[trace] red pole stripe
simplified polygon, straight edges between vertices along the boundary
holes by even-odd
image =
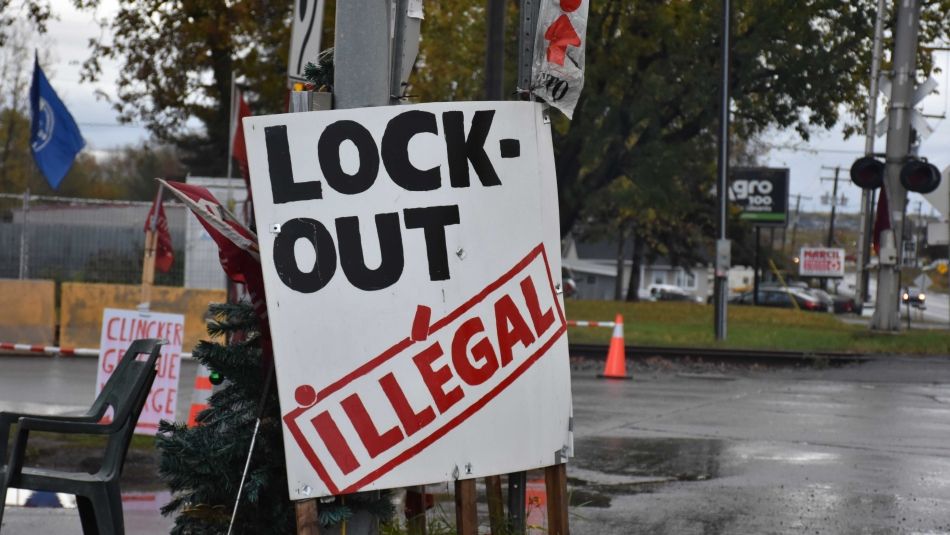
[[[0,342],[0,350],[10,351],[42,353],[54,355],[58,354],[64,356],[75,356],[79,355],[88,356],[96,356],[100,352],[99,348],[86,348],[64,347],[24,344],[4,342]],[[181,353],[180,358],[192,358],[192,353]]]
[[[615,326],[615,322],[602,322],[596,321],[574,320],[568,320],[567,323],[569,326],[582,327],[588,327],[592,328],[601,327],[611,328]]]

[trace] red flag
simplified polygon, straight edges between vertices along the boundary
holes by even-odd
[[[204,187],[159,179],[172,193],[188,206],[211,237],[219,247],[219,258],[223,269],[230,280],[244,284],[254,309],[261,322],[262,349],[267,360],[272,357],[263,278],[256,235],[238,222],[216,198]]]
[[[243,91],[238,91],[238,95],[235,108],[232,112],[232,125],[235,125],[233,129],[233,137],[231,141],[232,153],[232,157],[238,163],[242,176],[247,184],[249,178],[248,169],[248,163],[244,136],[242,118],[251,116],[251,111],[249,106],[244,98]],[[250,188],[248,184],[248,192]]]
[[[144,229],[146,233],[152,229],[154,211],[157,204],[158,210],[154,228],[157,235],[155,251],[155,268],[160,271],[166,273],[170,271],[174,260],[174,256],[167,218],[160,198],[157,196],[155,201],[149,210]]]
[[[889,216],[888,203],[885,188],[881,187],[877,207],[872,234],[873,238],[873,249],[875,254],[879,254],[880,246],[880,236],[882,231],[891,228]]]

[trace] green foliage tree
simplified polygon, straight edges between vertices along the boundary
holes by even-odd
[[[58,189],[53,190],[37,169],[30,151],[29,140],[30,121],[28,116],[11,108],[0,109],[0,144],[3,148],[3,153],[0,157],[0,191],[7,193],[20,193],[28,189],[35,195],[56,195],[70,197],[78,197],[108,199],[125,199],[133,180],[129,178],[118,180],[104,172],[100,163],[88,150],[80,153]],[[5,208],[19,204],[18,201],[0,203]]]
[[[233,506],[244,467],[259,406],[267,381],[267,364],[261,357],[259,324],[253,309],[247,304],[214,304],[209,309],[208,333],[213,336],[226,336],[232,339],[230,344],[202,341],[194,349],[193,356],[212,372],[223,378],[225,387],[210,396],[209,407],[197,416],[199,425],[190,428],[181,423],[161,422],[156,443],[161,453],[159,474],[173,492],[173,500],[162,508],[163,514],[177,514],[172,535],[216,535],[227,532]],[[280,411],[276,388],[271,388],[265,397],[259,432],[237,515],[234,534],[296,534],[293,502],[289,500]],[[392,518],[394,511],[388,492],[371,492],[350,495],[320,502],[319,521],[324,527],[336,525],[362,511],[380,520]]]
[[[122,199],[133,200],[150,201],[154,199],[157,186],[156,177],[168,178],[174,180],[184,180],[186,173],[175,148],[169,145],[156,145],[145,143],[138,146],[127,146],[120,148],[99,161],[99,173],[105,181],[117,185]]]
[[[190,428],[182,423],[161,422],[156,445],[161,453],[159,473],[174,494],[172,501],[162,508],[163,514],[177,513],[172,534],[208,535],[226,532],[251,439],[258,403],[266,383],[254,310],[245,305],[211,305],[208,331],[210,335],[243,335],[243,340],[227,345],[202,340],[194,349],[193,356],[203,365],[226,379],[226,387],[210,396],[208,408],[197,415],[200,425]],[[237,533],[292,533],[294,524],[293,506],[288,496],[279,410],[276,389],[272,389],[264,401],[266,405],[236,523]]]
[[[18,24],[25,21],[41,33],[45,32],[47,23],[53,16],[49,0],[0,0],[0,49],[8,45],[8,39],[16,30]]]
[[[662,158],[677,163],[686,159],[676,152],[695,142],[701,146],[689,152],[706,151],[707,162],[716,153],[709,151],[718,119],[718,97],[721,3],[713,0],[652,0],[637,2],[606,0],[591,3],[587,36],[587,64],[585,88],[571,122],[560,116],[554,120],[555,142],[562,233],[568,232],[579,219],[590,196],[624,175],[639,183],[667,184],[668,174],[651,172],[649,159]],[[733,66],[730,84],[733,100],[734,137],[749,140],[770,127],[795,129],[804,139],[815,128],[828,128],[840,122],[844,110],[851,115],[847,132],[855,132],[863,119],[876,1],[865,0],[843,3],[837,0],[736,0],[734,4]],[[454,40],[423,40],[421,59],[426,71],[436,71],[416,78],[414,92],[435,99],[473,99],[480,93],[473,65],[475,44],[482,39],[483,15],[477,8],[461,9],[466,3],[448,1],[427,12],[423,35],[452,35]],[[948,33],[943,18],[950,4],[947,0],[926,0],[922,20],[922,42],[934,42]],[[934,66],[927,52],[921,49],[920,73],[930,72]],[[703,173],[690,180],[709,181],[715,173]]]
[[[35,195],[52,195],[83,198],[136,200],[153,200],[156,189],[155,177],[180,177],[184,174],[176,153],[171,147],[143,145],[125,147],[112,154],[96,156],[86,149],[80,153],[58,189],[52,189],[36,168],[29,146],[29,135],[30,121],[28,116],[11,108],[0,108],[0,145],[3,151],[0,155],[0,191],[7,193],[20,193],[28,189]],[[19,201],[0,200],[0,210],[19,206]]]
[[[90,56],[83,67],[83,80],[98,81],[102,74],[102,59],[118,60],[121,65],[113,105],[123,121],[142,122],[159,142],[172,144],[179,150],[185,164],[193,174],[215,176],[225,175],[227,167],[232,72],[252,94],[251,103],[254,113],[273,113],[282,110],[286,97],[286,66],[292,3],[261,0],[181,0],[174,2],[155,0],[127,0],[119,3],[119,11],[112,20],[103,21],[103,39],[92,39]],[[100,0],[74,0],[78,8],[95,9]]]

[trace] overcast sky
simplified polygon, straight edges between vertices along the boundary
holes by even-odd
[[[78,83],[81,64],[88,56],[87,39],[98,35],[99,29],[90,13],[76,11],[71,5],[71,0],[52,0],[53,8],[60,20],[50,23],[48,40],[55,65],[45,66],[52,84],[77,121],[90,149],[102,151],[145,140],[148,136],[146,130],[140,126],[118,124],[115,113],[105,101],[96,99],[95,90],[99,89],[111,96],[115,95],[114,81],[118,67],[115,63],[103,62],[103,80],[95,85]],[[848,181],[848,169],[853,161],[864,153],[864,136],[857,136],[845,141],[840,131],[824,131],[815,133],[807,144],[793,132],[772,132],[764,139],[772,148],[766,159],[766,165],[790,168],[790,195],[802,194],[812,199],[802,201],[803,210],[826,211],[830,208],[819,203],[823,194],[831,192],[832,182],[821,182],[820,177],[832,177],[835,171],[821,167],[842,166],[839,194],[848,198],[847,205],[838,209],[844,212],[858,212],[861,192]],[[923,142],[920,153],[942,170],[950,164],[950,127],[945,119],[930,118],[929,122],[934,129],[934,134]],[[947,114],[948,72],[948,54],[940,52],[936,63],[944,70],[938,76],[938,92],[925,99],[922,110],[927,114],[943,116]],[[103,0],[97,17],[107,16],[116,10],[117,0]],[[875,151],[883,152],[886,141],[881,136],[876,140]],[[916,202],[922,198],[912,193],[909,210],[916,211]],[[878,118],[883,117],[883,105],[878,110]],[[925,201],[923,213],[929,213],[929,206]],[[796,147],[794,150],[778,147]],[[795,208],[793,199],[789,208]]]
[[[121,125],[116,120],[117,115],[106,101],[96,98],[95,90],[100,89],[110,96],[115,96],[114,81],[118,71],[115,63],[103,62],[103,80],[95,85],[79,83],[81,65],[89,56],[88,39],[99,35],[99,29],[93,18],[93,14],[86,12],[77,12],[72,6],[72,0],[52,0],[53,11],[60,19],[49,24],[47,40],[51,48],[50,55],[51,65],[43,65],[52,85],[77,121],[90,150],[106,150],[129,144],[136,144],[148,138],[147,130],[139,126]],[[98,15],[106,15],[115,11],[117,2],[113,0],[103,0]]]

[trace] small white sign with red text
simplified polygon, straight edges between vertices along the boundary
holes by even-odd
[[[584,84],[586,35],[589,0],[541,0],[537,23],[531,84],[532,92],[563,112],[567,117],[571,119]]]
[[[174,421],[176,416],[181,352],[184,333],[184,316],[180,314],[147,312],[106,308],[103,313],[99,360],[97,372],[96,395],[100,392],[118,363],[134,340],[146,338],[164,339],[169,342],[162,346],[156,377],[136,426],[136,434],[155,435],[160,420]]]
[[[572,453],[570,375],[562,297],[557,193],[550,128],[538,102],[454,102],[289,114],[245,119],[251,180],[280,399],[291,500],[487,476],[542,467],[566,461]]]
[[[799,260],[799,274],[803,277],[830,277],[834,278],[843,277],[845,273],[845,250],[841,248],[809,247],[802,247]]]

